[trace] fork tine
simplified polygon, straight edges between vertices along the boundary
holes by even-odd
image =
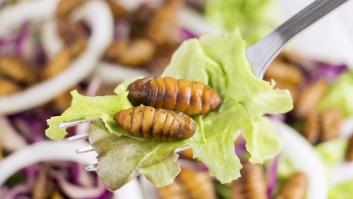
[[[77,150],[76,153],[80,154],[81,153],[85,153],[94,151],[94,148],[92,146],[88,146]]]
[[[82,139],[86,139],[90,136],[86,133],[82,133],[75,135],[67,138],[66,140],[69,142],[77,141]]]
[[[97,164],[89,164],[91,165],[87,165],[85,166],[85,170],[89,172],[93,171],[97,171]]]
[[[91,122],[97,120],[97,118],[92,118],[88,119],[79,119],[68,121],[63,122],[59,123],[59,128],[66,128],[78,125],[84,123]]]

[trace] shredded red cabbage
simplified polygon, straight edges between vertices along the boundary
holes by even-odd
[[[243,157],[244,159],[244,155],[246,152],[246,142],[244,138],[241,137],[239,138],[238,139],[235,146],[235,151],[238,157],[242,159]]]
[[[24,169],[24,173],[26,173],[26,182],[20,184],[10,189],[9,188],[5,195],[4,193],[3,199],[11,199],[20,198],[21,196],[22,195],[28,193],[32,190],[33,184],[37,176],[36,171],[36,170],[33,166],[32,169]]]
[[[46,120],[53,116],[54,116],[59,114],[53,110],[46,110],[38,108],[33,110],[20,113],[17,113],[8,117],[11,123],[14,127],[29,143],[33,143],[45,140],[46,138],[44,133],[43,133],[47,127]]]
[[[278,183],[278,168],[279,160],[280,156],[278,155],[272,160],[268,166],[267,170],[267,174],[268,190],[267,188],[268,197],[271,198],[273,197],[277,187]]]
[[[115,22],[114,27],[114,38],[117,39],[128,39],[130,36],[130,31],[131,33],[130,26],[129,22],[124,20],[120,20],[120,21]]]
[[[180,32],[182,40],[188,40],[186,39],[196,38],[200,36],[200,35],[193,32],[185,28],[181,28]]]
[[[322,63],[318,63],[316,68],[309,73],[309,77],[311,80],[315,80],[319,78],[323,78],[330,82],[332,82],[336,80],[340,75],[348,71],[348,66],[344,64],[334,65],[335,64]]]
[[[30,37],[30,24],[29,22],[25,22],[20,28],[18,32],[18,35],[16,39],[15,40],[15,55],[20,57],[21,56],[23,55],[23,47],[26,40],[27,39]]]

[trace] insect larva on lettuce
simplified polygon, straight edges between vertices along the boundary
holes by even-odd
[[[200,82],[180,79],[178,80],[171,77],[157,77],[153,78],[145,78],[137,80],[129,85],[128,89],[129,92],[128,97],[133,105],[139,105],[141,104],[157,108],[161,108],[183,112],[191,116],[195,115],[204,114],[219,107],[222,101],[217,92],[206,84]]]
[[[293,174],[289,177],[289,178],[285,183],[280,191],[277,196],[276,199],[304,199],[306,193],[307,187],[307,178],[305,174],[300,172],[298,172]]]
[[[156,109],[152,107],[144,106],[139,106],[131,108],[118,112],[115,116],[115,120],[119,126],[131,134],[137,136],[147,138],[153,138],[162,140],[167,141],[180,140],[189,138],[195,133],[196,125],[192,118],[185,114],[163,109]]]

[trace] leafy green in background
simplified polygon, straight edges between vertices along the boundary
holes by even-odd
[[[276,1],[272,0],[207,0],[206,9],[206,16],[212,23],[218,24],[222,27],[227,31],[231,32],[238,28],[242,31],[241,32],[248,44],[253,44],[271,31],[272,31],[276,24],[276,20],[278,17],[279,10],[277,7]]]
[[[330,86],[329,90],[325,96],[324,97],[320,104],[320,109],[323,111],[329,108],[335,107],[336,108],[346,117],[353,117],[353,71],[350,71],[340,76],[338,80],[333,84]]]
[[[288,91],[275,89],[267,82],[259,79],[253,75],[245,54],[245,43],[239,32],[218,36],[204,36],[184,42],[174,55],[170,64],[162,75],[204,82],[218,91],[223,101],[221,107],[216,111],[194,118],[197,125],[197,129],[194,136],[188,140],[172,142],[164,142],[156,140],[146,140],[129,136],[113,122],[113,117],[116,112],[131,107],[127,99],[126,87],[129,82],[125,82],[116,89],[116,95],[103,97],[85,97],[74,93],[72,106],[60,116],[48,120],[49,127],[46,132],[49,137],[55,139],[64,137],[65,133],[57,128],[59,122],[75,119],[86,118],[97,118],[101,120],[95,124],[95,129],[90,134],[90,139],[98,153],[98,173],[103,183],[113,190],[119,188],[138,173],[143,173],[155,186],[163,186],[171,183],[180,170],[176,160],[175,149],[184,146],[191,146],[195,157],[201,161],[208,167],[210,174],[214,176],[222,183],[228,183],[240,176],[241,164],[234,151],[234,140],[241,135],[245,138],[247,150],[250,155],[250,162],[260,163],[275,156],[281,148],[281,144],[270,122],[264,118],[264,114],[273,114],[287,112],[293,108],[292,100]]]

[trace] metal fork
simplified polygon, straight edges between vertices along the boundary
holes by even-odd
[[[303,30],[317,21],[344,3],[349,0],[317,0],[299,12],[257,43],[246,49],[246,53],[253,72],[258,78],[262,79],[266,70],[270,64],[287,42]],[[89,122],[94,122],[97,118],[92,118],[90,119],[81,119],[63,122],[58,126],[61,128],[66,128]],[[74,141],[88,138],[88,133],[83,133],[67,138],[68,141]],[[77,150],[77,153],[82,153],[95,151],[91,145]],[[97,167],[95,163],[91,165],[86,165],[85,169],[88,171],[96,171]],[[177,152],[184,150],[186,148],[178,148]]]

